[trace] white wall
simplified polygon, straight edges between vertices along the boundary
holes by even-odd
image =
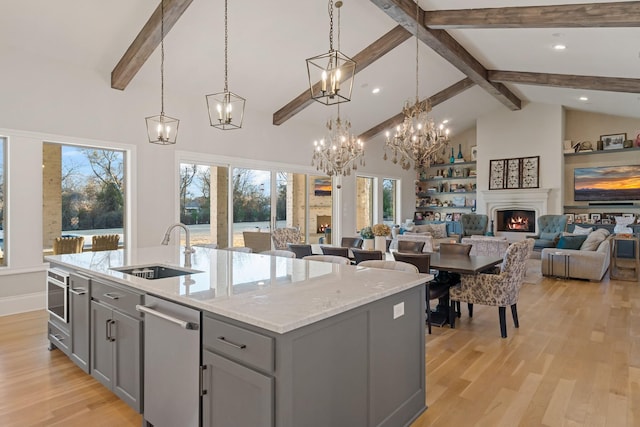
[[[312,141],[325,134],[324,123],[310,124],[295,118],[280,126],[272,126],[272,111],[256,111],[248,98],[243,129],[223,132],[209,126],[204,93],[192,97],[174,93],[167,87],[165,94],[165,114],[181,119],[177,144],[173,146],[159,146],[147,143],[144,117],[160,114],[159,91],[150,91],[134,80],[124,92],[111,89],[108,69],[98,72],[29,56],[0,47],[3,59],[0,76],[0,136],[8,137],[8,257],[9,267],[0,268],[0,315],[11,312],[18,300],[30,295],[27,306],[21,305],[21,310],[41,308],[44,304],[44,265],[42,255],[42,141],[96,145],[129,150],[132,154],[133,187],[131,191],[133,246],[141,247],[157,245],[165,229],[178,218],[178,199],[176,193],[178,151],[201,153],[205,156],[245,159],[258,163],[273,162],[290,166],[297,171],[317,172],[310,165],[312,153]],[[413,185],[413,171],[406,172],[391,163],[382,161],[382,142],[374,140],[366,144],[366,165],[359,172],[404,180],[403,206],[412,206],[414,202]],[[355,175],[343,179],[339,207],[345,232],[350,236],[355,228]]]
[[[477,187],[479,191],[488,190],[489,176],[489,161],[497,159],[540,156],[539,187],[551,189],[548,205],[548,214],[561,214],[563,210],[562,190],[563,186],[563,166],[562,143],[564,135],[564,113],[562,107],[558,105],[538,104],[526,104],[520,111],[511,111],[501,108],[477,119],[477,144],[478,148],[477,167]],[[477,213],[485,213],[485,205],[482,194],[478,192]]]

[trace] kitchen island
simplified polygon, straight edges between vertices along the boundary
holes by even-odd
[[[199,403],[190,425],[317,426],[408,426],[425,408],[424,323],[424,282],[431,279],[431,275],[415,274],[196,247],[186,275],[151,280],[143,277],[146,266],[157,265],[185,268],[181,247],[160,247],[50,256],[46,258],[53,265],[88,279],[93,325],[86,326],[92,334],[90,352],[99,352],[99,342],[118,341],[117,332],[124,322],[113,315],[132,293],[136,304],[152,308],[165,302],[193,310],[200,315],[192,324],[197,326],[198,359],[195,366],[185,368],[195,380],[194,390],[178,388],[182,394],[193,394]],[[148,391],[141,384],[136,402],[148,424],[158,426],[166,422],[166,416],[155,417],[150,411],[161,407],[170,412],[172,402],[159,402],[155,390],[163,378],[154,378],[156,386]],[[124,318],[139,322],[144,330],[140,335],[140,376],[147,377],[159,349],[150,347],[154,332],[146,330],[150,315],[139,313]],[[105,304],[114,312],[98,317]],[[135,271],[136,276],[119,271],[123,266]],[[170,378],[164,388],[177,387]],[[86,325],[75,325],[71,314],[71,330]],[[88,370],[94,375],[95,366],[89,362]],[[174,346],[167,342],[167,351],[174,351]],[[178,357],[173,366],[184,365]],[[141,378],[139,383],[147,385],[148,378]],[[92,335],[106,333],[106,339]],[[176,325],[166,324],[167,331]],[[155,369],[154,377],[162,376]]]

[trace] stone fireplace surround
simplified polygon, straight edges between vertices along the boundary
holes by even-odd
[[[486,190],[480,191],[485,205],[485,211],[490,221],[494,220],[494,232],[496,236],[504,236],[511,241],[516,241],[525,239],[529,234],[518,232],[496,232],[497,218],[497,211],[510,209],[513,210],[530,210],[534,211],[537,219],[542,215],[547,214],[549,197],[551,189],[547,188],[540,188],[538,189],[498,190]],[[536,232],[531,234],[537,233],[538,225],[536,221],[535,228]]]

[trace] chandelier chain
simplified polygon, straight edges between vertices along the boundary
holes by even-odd
[[[224,85],[224,91],[227,92],[228,90],[228,11],[227,13],[228,7],[228,2],[229,1],[225,0],[224,23],[225,28],[224,43],[224,64],[225,62],[224,77],[225,82]]]
[[[416,53],[416,65],[415,69],[416,73],[416,103],[420,102],[419,101],[419,43],[418,36],[419,14],[420,9],[419,4],[419,0],[416,0],[416,20],[415,25],[416,25],[415,29]]]
[[[328,6],[328,11],[330,20],[329,41],[330,46],[329,51],[330,52],[334,51],[333,46],[333,0],[330,0]]]
[[[161,3],[161,62],[160,70],[161,78],[161,116],[164,116],[164,55],[164,0],[162,0]]]

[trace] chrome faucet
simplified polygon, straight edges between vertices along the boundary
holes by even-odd
[[[163,245],[168,245],[170,238],[170,234],[173,229],[177,227],[180,227],[184,229],[186,236],[185,250],[184,252],[185,258],[184,267],[191,267],[191,255],[194,251],[191,246],[190,241],[190,232],[186,225],[182,223],[177,223],[170,226],[167,230],[163,239],[161,243]]]

